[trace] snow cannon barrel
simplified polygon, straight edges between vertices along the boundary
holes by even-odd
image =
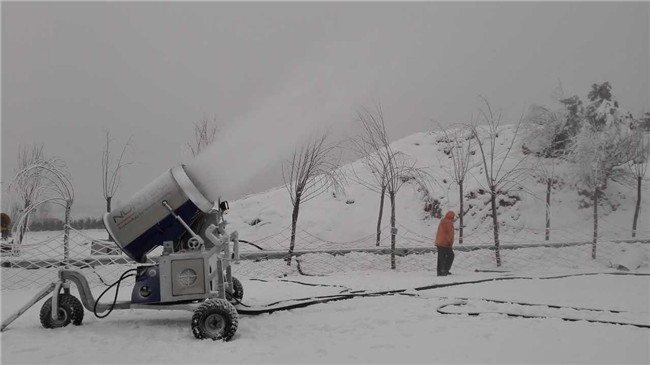
[[[213,208],[214,203],[208,200],[199,190],[187,174],[183,165],[179,165],[169,170],[147,185],[137,193],[125,204],[104,214],[103,220],[105,227],[109,234],[124,253],[137,262],[142,263],[147,261],[146,254],[164,242],[176,240],[185,232],[185,228],[181,225],[163,204],[163,200],[171,207],[173,211],[189,225],[194,215],[200,212],[207,213]]]

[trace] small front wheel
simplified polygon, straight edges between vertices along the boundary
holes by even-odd
[[[78,299],[72,295],[68,294],[59,294],[58,299],[58,306],[59,306],[56,319],[52,318],[52,298],[50,298],[42,305],[40,312],[40,322],[44,328],[58,328],[66,326],[72,322],[75,325],[79,325],[83,322],[84,310],[82,305]]]
[[[193,333],[196,338],[201,339],[210,338],[214,340],[220,339],[226,341],[230,340],[234,335],[238,326],[238,314],[234,306],[226,300],[222,299],[208,299],[197,308],[193,315],[191,324]]]

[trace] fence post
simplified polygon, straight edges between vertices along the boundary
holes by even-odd
[[[71,201],[66,199],[65,217],[64,232],[64,260],[65,268],[69,270],[69,243],[70,219]]]
[[[599,192],[597,184],[595,188],[593,203],[594,201],[593,220],[593,230],[592,253],[592,259],[596,259],[597,236],[598,234],[598,196]]]

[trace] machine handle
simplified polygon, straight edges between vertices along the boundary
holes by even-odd
[[[198,243],[192,245],[198,248],[205,243],[204,242],[203,239],[199,236],[184,222],[182,218],[181,218],[176,214],[175,213],[173,209],[168,203],[165,199],[164,201],[163,199],[162,204],[170,213],[186,230],[193,237],[189,240],[193,240]]]
[[[214,233],[217,229],[218,227],[211,223],[205,231],[205,236],[219,249],[217,250],[222,250],[224,243],[225,245],[228,241],[228,237],[224,235],[220,236],[222,237],[217,237]]]

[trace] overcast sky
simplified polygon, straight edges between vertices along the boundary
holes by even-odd
[[[223,3],[219,2],[175,3],[130,2],[2,3],[2,184],[3,210],[8,199],[5,190],[13,175],[19,145],[43,144],[46,155],[64,158],[73,178],[76,196],[74,215],[100,215],[104,208],[100,174],[104,131],[109,129],[117,147],[132,136],[134,144],[128,158],[137,163],[124,171],[116,202],[125,200],[168,169],[180,163],[192,163],[191,155],[185,145],[193,137],[193,124],[206,116],[220,121],[220,146],[201,162],[201,169],[235,169],[245,165],[249,171],[238,175],[240,189],[227,191],[230,201],[246,193],[267,189],[281,182],[280,173],[251,176],[253,169],[271,166],[315,127],[330,126],[341,136],[351,133],[356,108],[381,102],[392,139],[433,128],[432,118],[443,124],[466,121],[479,106],[479,93],[514,119],[531,103],[551,104],[550,96],[560,80],[566,94],[577,94],[585,99],[591,83],[609,81],[620,104],[637,116],[649,109],[650,3],[558,2],[549,3],[477,2],[445,3],[434,2],[286,3]]]

